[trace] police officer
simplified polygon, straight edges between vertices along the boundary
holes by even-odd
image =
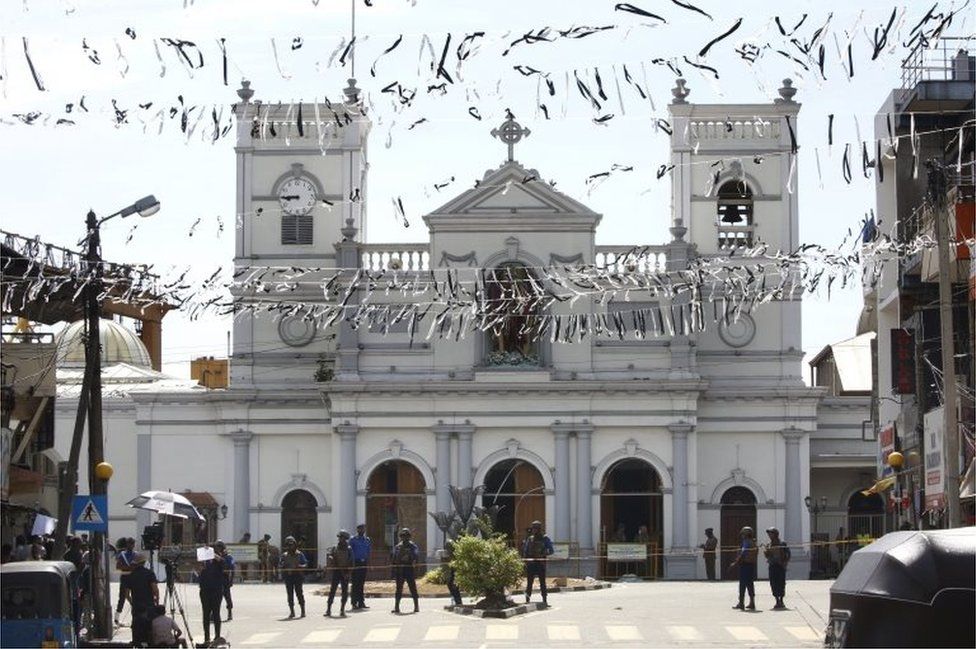
[[[396,587],[395,594],[395,607],[393,613],[400,614],[400,604],[404,582],[406,582],[414,603],[414,613],[419,612],[419,599],[415,579],[415,568],[419,555],[419,547],[411,541],[411,531],[407,528],[403,528],[399,533],[400,543],[393,547],[392,562]]]
[[[705,542],[699,546],[703,551],[703,555],[706,571],[707,579],[711,581],[716,579],[716,573],[715,569],[718,540],[713,533],[713,528],[706,528],[705,531],[706,538]]]
[[[549,556],[553,554],[554,548],[551,539],[543,533],[542,523],[538,520],[531,522],[530,533],[524,544],[523,549],[527,579],[527,584],[525,594],[527,604],[530,600],[533,582],[537,576],[539,580],[543,606],[548,606],[547,599],[548,592],[546,581],[546,562]]]
[[[301,609],[301,617],[305,618],[305,602],[303,590],[304,571],[308,564],[306,556],[298,548],[295,537],[289,536],[284,539],[283,548],[279,562],[286,589],[287,600],[290,611],[289,620],[295,617],[294,601],[296,596]]]
[[[231,590],[234,582],[236,564],[234,558],[227,552],[225,543],[221,540],[217,540],[213,547],[218,560],[224,561],[224,577],[223,596],[228,615],[227,620],[228,622],[233,619],[232,615],[233,603]]]
[[[784,602],[787,566],[791,557],[791,551],[785,542],[781,540],[778,529],[770,526],[766,531],[770,541],[763,551],[767,560],[768,566],[770,587],[776,602],[773,608],[775,610],[782,610],[786,609]]]
[[[365,602],[364,590],[367,573],[367,568],[371,553],[371,539],[366,534],[366,524],[359,524],[356,528],[356,534],[350,541],[354,556],[355,566],[352,573],[351,594],[351,604],[353,609],[364,609],[369,608]]]
[[[330,589],[327,602],[327,610],[324,615],[330,617],[337,586],[341,585],[341,594],[340,617],[346,617],[345,609],[348,598],[348,589],[350,573],[354,563],[353,550],[349,544],[350,534],[342,528],[337,534],[338,544],[329,549],[326,562],[327,566],[332,568],[332,575]]]
[[[754,538],[754,531],[750,526],[744,526],[740,532],[740,546],[736,558],[730,567],[739,567],[739,591],[738,604],[732,608],[740,610],[755,610],[755,593],[754,584],[756,573],[756,565],[758,550]],[[749,605],[744,607],[744,596],[747,591],[749,595]]]

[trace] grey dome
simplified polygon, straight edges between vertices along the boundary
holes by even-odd
[[[100,319],[101,366],[119,363],[126,363],[134,366],[152,368],[150,356],[145,346],[137,335],[125,327],[111,320]],[[58,348],[57,353],[58,365],[62,367],[80,367],[85,365],[85,352],[84,345],[85,323],[83,319],[69,324],[58,336],[57,342]]]

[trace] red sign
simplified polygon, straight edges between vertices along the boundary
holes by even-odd
[[[881,428],[878,435],[879,449],[879,476],[884,477],[894,472],[888,464],[888,456],[895,451],[896,441],[895,428],[895,424],[892,422]]]
[[[890,329],[891,337],[892,393],[897,394],[915,394],[915,352],[914,337],[910,331],[903,329]]]

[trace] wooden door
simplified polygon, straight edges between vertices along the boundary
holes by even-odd
[[[738,579],[738,569],[728,567],[734,560],[740,544],[739,535],[742,527],[748,526],[755,530],[757,518],[754,494],[746,488],[737,486],[729,489],[722,496],[720,533],[719,540],[719,546],[721,550],[718,556],[721,579]]]

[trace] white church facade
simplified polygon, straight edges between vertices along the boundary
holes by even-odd
[[[230,388],[222,390],[143,386],[126,394],[131,421],[115,466],[133,466],[137,492],[156,488],[206,493],[227,506],[226,518],[215,521],[223,538],[300,535],[312,549],[331,546],[336,530],[366,522],[380,552],[397,526],[411,526],[428,556],[439,547],[442,537],[429,513],[451,509],[448,486],[484,486],[483,505],[501,504],[497,528],[517,538],[534,518],[543,521],[550,536],[583,559],[585,574],[611,574],[613,567],[602,560],[608,542],[640,541],[650,549],[649,575],[676,579],[705,577],[697,546],[710,526],[725,546],[734,545],[739,526],[778,527],[790,544],[811,539],[810,517],[804,502],[811,493],[812,440],[859,439],[866,403],[831,409],[822,433],[824,390],[803,385],[800,304],[798,297],[773,301],[726,325],[707,320],[703,332],[646,337],[597,335],[572,344],[531,339],[511,327],[450,337],[411,335],[404,320],[384,331],[340,321],[331,329],[300,317],[243,314],[234,320]],[[524,166],[511,155],[470,189],[423,217],[430,234],[427,244],[376,244],[358,240],[365,227],[365,199],[369,118],[360,112],[353,85],[347,90],[350,124],[318,130],[310,121],[298,135],[293,111],[251,101],[251,90],[242,88],[236,154],[238,227],[234,260],[240,275],[265,267],[396,269],[404,277],[449,269],[505,269],[509,277],[538,276],[539,268],[576,264],[611,265],[643,241],[597,246],[594,238],[603,216],[547,185],[544,171]],[[776,103],[739,105],[687,104],[680,84],[671,105],[673,214],[672,241],[648,247],[641,263],[667,271],[681,269],[693,258],[759,242],[784,251],[798,246],[799,214],[792,156],[799,106],[788,83]],[[841,503],[858,463],[836,464],[837,478],[821,470],[817,489]],[[113,497],[112,517],[133,536],[149,519],[121,506],[130,495]],[[551,313],[639,308],[625,301],[603,305],[586,296],[573,305],[554,304]],[[287,299],[310,303],[330,299],[314,282],[297,287]],[[806,577],[811,554],[797,547],[791,575]],[[515,141],[523,131],[511,120],[504,127]],[[301,111],[311,121],[315,106]],[[727,161],[714,178],[717,160]]]

